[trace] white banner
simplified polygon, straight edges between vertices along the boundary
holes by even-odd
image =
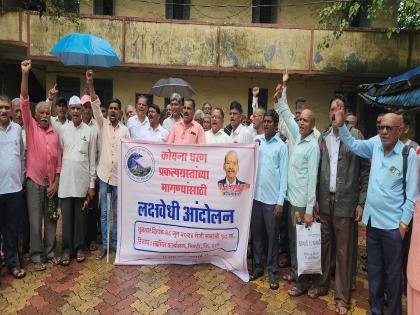
[[[144,143],[127,140],[122,140],[120,148],[118,198],[118,242],[115,264],[128,265],[161,264],[187,264],[210,263],[234,273],[244,281],[249,281],[247,266],[247,247],[256,172],[257,149],[255,144],[223,146],[211,145],[198,145],[190,146],[155,143]]]

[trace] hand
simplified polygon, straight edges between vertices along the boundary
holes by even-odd
[[[258,97],[259,91],[259,87],[255,86],[256,87],[253,87],[252,93],[253,97]]]
[[[335,112],[335,122],[337,126],[338,127],[342,127],[344,124],[344,110],[340,109]]]
[[[88,190],[88,194],[90,199],[93,200],[93,199],[95,195],[95,189],[93,188],[89,188]]]
[[[94,73],[93,70],[90,69],[86,71],[86,81],[90,83],[91,82],[92,82],[94,77]]]
[[[21,70],[23,74],[29,74],[31,67],[31,60],[25,60],[21,62]]]
[[[407,231],[407,230],[400,225],[399,227],[400,237],[401,235],[401,240],[404,240],[405,234]]]
[[[48,188],[47,193],[48,198],[50,198],[50,199],[57,193],[58,189],[58,181],[57,181],[52,184],[54,185],[52,185]]]
[[[275,205],[273,213],[275,217],[280,217],[282,215],[282,211],[283,207],[282,205]]]
[[[283,79],[283,83],[284,87],[286,85],[289,78],[288,72],[287,68],[283,74],[283,78],[282,81]]]
[[[58,92],[57,88],[57,84],[55,84],[54,87],[49,90],[48,94],[48,98],[51,102],[52,101],[56,98]]]
[[[319,216],[319,204],[320,203],[316,202],[313,209],[313,216],[316,218],[320,217]]]
[[[313,221],[313,215],[312,215],[305,213],[304,215],[304,219],[305,227],[311,226],[311,225]]]
[[[283,86],[280,84],[279,83],[276,87],[274,96],[273,97],[274,100],[277,104],[279,97],[280,99],[283,91]]]
[[[355,220],[356,222],[360,222],[362,220],[363,212],[364,210],[362,206],[358,205],[356,208],[355,213]]]

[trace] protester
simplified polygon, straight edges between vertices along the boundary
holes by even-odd
[[[105,120],[106,119],[108,118],[108,111],[107,107],[103,106],[100,106],[101,112]]]
[[[125,111],[126,121],[130,120],[128,119],[136,115],[136,111],[134,106],[132,105],[127,105],[125,109]]]
[[[202,110],[204,114],[211,115],[212,111],[212,106],[210,102],[207,101],[203,103]]]
[[[183,120],[176,122],[172,128],[169,134],[167,141],[168,143],[185,144],[202,144],[206,143],[204,131],[201,125],[197,122],[193,120],[193,117],[195,109],[195,101],[192,99],[185,99],[184,101]]]
[[[51,108],[55,100],[55,111],[57,116],[53,117],[52,115],[50,123],[51,125],[57,133],[59,133],[62,126],[70,122],[67,118],[68,109],[67,105],[67,101],[64,97],[60,97],[56,99],[58,92],[57,88],[57,84],[56,84],[51,88],[48,93],[48,97],[46,101],[50,106],[51,106]]]
[[[205,132],[211,129],[211,115],[209,114],[204,114],[203,119],[203,121],[202,125]]]
[[[89,69],[86,73],[86,78],[92,103],[93,114],[101,131],[101,137],[102,141],[100,159],[97,168],[97,175],[99,179],[99,185],[101,204],[101,218],[102,248],[96,258],[103,259],[107,254],[108,232],[107,217],[108,205],[112,212],[112,246],[115,250],[117,243],[117,237],[118,189],[117,185],[118,165],[118,147],[121,139],[130,137],[129,130],[118,119],[118,113],[121,109],[121,102],[117,99],[111,99],[108,109],[108,119],[105,120],[100,107],[100,101],[95,92],[94,87],[94,71]],[[107,204],[107,190],[111,191],[112,196],[110,205]]]
[[[77,263],[85,260],[84,247],[85,243],[87,220],[87,210],[84,206],[85,197],[89,201],[95,196],[96,160],[96,142],[94,130],[82,121],[82,101],[76,96],[72,96],[69,101],[69,112],[72,118],[71,122],[62,127],[60,134],[60,141],[63,152],[61,173],[58,194],[61,201],[62,223],[62,247],[63,251],[61,265],[68,266],[72,257],[76,256]]]
[[[305,225],[311,225],[313,221],[313,209],[315,205],[316,195],[316,188],[319,159],[320,154],[317,140],[313,130],[315,123],[315,118],[314,113],[310,110],[306,109],[302,111],[299,117],[299,125],[295,120],[283,96],[278,101],[279,110],[290,132],[290,136],[294,143],[293,151],[289,158],[288,173],[288,188],[287,195],[291,206],[290,210],[289,237],[292,266],[292,273],[284,276],[284,280],[291,281],[296,280],[296,286],[289,290],[288,294],[294,297],[302,295],[306,293],[310,286],[310,275],[305,275],[297,276],[296,237],[296,224],[300,221],[305,223]],[[283,76],[283,86],[288,78],[287,72]],[[276,91],[275,99],[279,98],[281,90]]]
[[[201,110],[199,109],[195,111],[194,116],[194,121],[195,121],[201,125],[202,127],[203,125],[204,112]]]
[[[250,278],[251,282],[263,275],[264,268],[263,263],[263,251],[265,247],[265,234],[267,237],[268,249],[267,258],[269,278],[269,285],[272,290],[278,290],[279,286],[277,274],[278,268],[277,257],[278,251],[279,222],[287,187],[287,166],[288,158],[287,147],[283,142],[276,134],[278,122],[278,114],[273,110],[269,110],[264,116],[263,120],[264,128],[264,135],[258,136],[259,146],[258,172],[255,187],[255,192],[252,210],[251,220],[252,252],[253,269]]]
[[[171,116],[172,112],[171,105],[172,104],[168,103],[165,108],[165,117],[164,117],[165,119]]]
[[[336,314],[346,314],[351,305],[352,275],[352,266],[354,251],[354,226],[362,219],[363,209],[365,203],[369,174],[369,161],[359,157],[347,149],[340,139],[338,129],[335,122],[335,111],[345,109],[345,105],[341,99],[334,97],[330,102],[329,116],[330,120],[330,127],[320,136],[320,150],[321,158],[318,179],[318,192],[317,196],[321,227],[322,251],[322,275],[315,277],[314,288],[309,289],[308,296],[314,298],[328,294],[332,267],[335,259],[335,286],[334,290],[336,305]],[[349,125],[350,133],[357,139],[363,139],[361,132]],[[331,252],[336,249],[335,254]]]
[[[149,121],[147,117],[148,105],[147,100],[147,96],[141,95],[137,97],[136,110],[137,115],[133,116],[128,119],[127,126],[129,130],[131,139],[138,140],[143,140],[146,132],[149,127]]]
[[[252,123],[248,128],[254,140],[258,135],[262,135],[264,132],[263,118],[265,113],[265,109],[261,108],[256,108],[258,109],[255,109],[253,114],[252,117]]]
[[[350,126],[354,128],[358,128],[358,120],[357,116],[356,116],[352,114],[348,114],[346,117],[346,123]]]
[[[57,132],[50,126],[50,106],[45,102],[38,103],[35,109],[35,119],[32,118],[30,109],[28,93],[28,79],[31,66],[31,60],[26,60],[21,63],[22,76],[21,87],[21,101],[22,113],[27,139],[27,165],[26,172],[27,180],[26,184],[27,194],[27,202],[29,214],[30,232],[30,248],[31,260],[36,271],[42,271],[46,269],[44,262],[45,258],[54,264],[61,264],[61,258],[55,255],[55,242],[57,219],[58,219],[57,210],[57,194],[61,169],[61,150],[59,136]],[[42,229],[44,232],[44,238],[42,238]]]
[[[230,105],[230,113],[229,111],[230,119],[230,123],[232,130],[230,134],[231,142],[236,143],[253,143],[253,138],[247,127],[243,126],[241,122],[242,114],[243,113],[242,106],[239,102],[233,101]]]
[[[410,248],[408,260],[407,271],[407,311],[409,315],[416,314],[420,308],[420,266],[419,262],[420,258],[420,199],[418,199],[415,211],[413,217],[412,231]]]
[[[159,107],[155,104],[151,104],[149,107],[148,111],[149,127],[146,131],[143,140],[147,141],[156,142],[166,142],[169,132],[164,128],[160,125],[160,116],[161,112]]]
[[[402,119],[399,115],[392,113],[384,115],[378,127],[380,141],[375,137],[368,140],[355,140],[344,124],[344,111],[340,110],[335,113],[335,118],[342,140],[350,150],[364,158],[371,159],[371,167],[367,198],[363,215],[363,221],[367,226],[368,279],[371,310],[372,314],[384,314],[384,288],[386,287],[388,302],[388,310],[390,314],[401,314],[403,249],[403,240],[410,224],[418,192],[418,173],[416,156],[414,150],[409,150],[407,162],[406,183],[403,183],[403,143],[398,139],[402,132]]]
[[[182,120],[182,115],[181,115],[183,103],[182,97],[177,93],[173,93],[170,97],[171,113],[170,117],[166,118],[163,123],[162,125],[166,130],[170,131],[173,125],[177,122],[183,121]]]
[[[215,144],[230,143],[231,141],[230,137],[225,133],[223,129],[224,117],[224,113],[222,109],[220,108],[216,108],[212,111],[211,122],[211,129],[205,132],[206,142],[208,144]]]
[[[16,259],[18,239],[18,228],[23,208],[22,198],[23,200],[22,188],[24,165],[24,147],[22,139],[22,129],[19,124],[11,121],[12,113],[12,108],[10,100],[7,96],[0,95],[0,158],[2,162],[2,166],[0,170],[0,207],[1,211],[0,220],[0,230],[3,242],[3,249],[7,268],[14,278],[19,279],[23,278],[26,274],[25,270],[20,268]]]
[[[401,128],[402,126],[402,132],[400,138],[399,138],[402,143],[411,147],[415,150],[416,148],[420,146],[414,141],[408,138],[408,135],[410,131],[411,122],[411,118],[409,113],[407,112],[400,113],[400,114],[402,118],[402,123]]]
[[[251,108],[252,106],[252,110],[254,113],[256,109],[259,108],[259,98],[258,98],[260,90],[258,86],[254,86],[252,90],[252,101]]]

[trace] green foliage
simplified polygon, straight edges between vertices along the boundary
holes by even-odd
[[[359,21],[371,21],[380,15],[391,18],[396,8],[389,4],[389,1],[383,0],[338,0],[323,8],[319,13],[318,20],[319,27],[333,30],[332,34],[326,36],[318,45],[318,49],[327,48],[331,45],[332,41],[339,39],[345,30],[351,26],[361,26]],[[395,25],[387,29],[387,33],[388,37],[401,32],[420,32],[420,0],[399,0],[394,3],[397,7],[397,19]]]
[[[39,12],[40,17],[45,15],[52,19],[52,20],[57,21],[64,18],[74,23],[79,23],[80,16],[79,15],[79,7],[81,3],[90,3],[90,0],[24,0],[23,5],[26,10],[31,10]]]

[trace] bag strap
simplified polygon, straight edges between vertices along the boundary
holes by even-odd
[[[411,148],[409,145],[405,145],[402,151],[403,159],[403,185],[404,203],[406,199],[406,178],[407,168],[408,158],[409,152]]]

